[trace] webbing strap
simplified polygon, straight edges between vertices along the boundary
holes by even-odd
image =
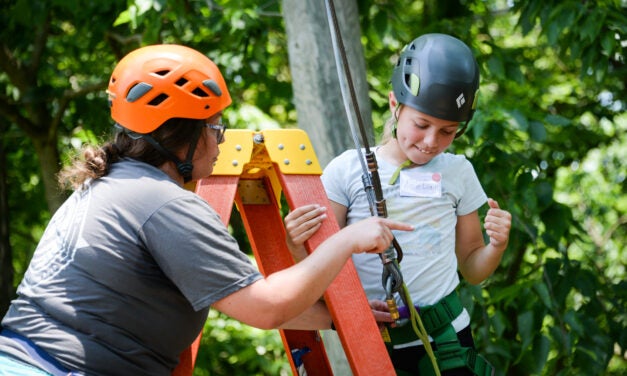
[[[463,368],[466,368],[472,371],[474,375],[483,376],[490,376],[494,375],[494,369],[490,363],[478,353],[474,348],[461,346],[456,332],[451,324],[438,334],[432,335],[437,348],[434,352],[438,365],[440,371]],[[422,358],[419,363],[419,371],[420,375],[434,375],[433,365],[428,359]]]
[[[450,325],[453,320],[461,314],[463,310],[463,306],[459,297],[456,291],[451,292],[451,293],[434,305],[423,307],[420,312],[423,323],[428,333],[435,333],[447,325]]]
[[[426,331],[429,334],[437,332],[446,326],[450,326],[451,322],[463,312],[463,306],[457,292],[453,291],[448,295],[437,303],[431,306],[417,307],[419,313]],[[415,332],[408,326],[387,328],[393,345],[408,343],[419,339]]]
[[[41,369],[49,373],[54,376],[67,376],[74,375],[76,374],[68,370],[60,364],[57,360],[37,346],[27,338],[17,333],[3,327],[0,331],[0,336],[11,339],[22,348],[37,365]]]
[[[435,343],[437,350],[434,351],[440,371],[461,368],[469,368],[475,375],[484,376],[494,375],[494,368],[473,348],[461,346],[456,332],[451,322],[463,311],[463,306],[457,292],[454,291],[434,305],[421,307],[419,311],[425,328]],[[393,345],[408,343],[418,340],[417,334],[407,326],[393,328],[387,328],[391,341],[387,344],[388,350],[392,350]],[[423,357],[419,363],[420,375],[432,375],[436,373],[429,358]]]

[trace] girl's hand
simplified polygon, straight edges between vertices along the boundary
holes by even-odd
[[[305,241],[309,239],[321,226],[322,222],[327,218],[326,211],[326,207],[316,204],[312,204],[299,207],[290,212],[284,219],[286,234],[286,242],[294,260],[298,262],[307,257],[307,252],[304,246]]]
[[[487,213],[484,222],[484,226],[486,233],[490,239],[490,244],[497,249],[502,251],[505,250],[508,244],[510,228],[511,228],[511,214],[507,211],[500,209],[498,202],[490,198],[487,200],[490,207]]]
[[[377,323],[379,330],[383,330],[386,323],[393,323],[394,320],[389,312],[388,306],[386,302],[379,300],[369,300],[369,304],[374,317]]]
[[[326,207],[316,204],[312,204],[299,207],[290,212],[284,219],[287,236],[288,245],[301,246],[319,229],[323,221],[327,218]]]

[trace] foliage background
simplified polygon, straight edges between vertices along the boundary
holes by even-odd
[[[474,49],[481,67],[482,79],[479,110],[466,135],[454,143],[453,151],[470,157],[488,193],[514,214],[511,244],[499,270],[481,286],[462,286],[463,299],[470,308],[478,347],[503,375],[619,375],[627,373],[626,289],[627,199],[626,192],[627,120],[625,109],[627,5],[624,0],[577,1],[537,0],[476,0],[416,1],[358,0],[359,13],[376,135],[388,116],[386,103],[391,67],[400,47],[422,33],[439,31],[459,36]],[[55,188],[54,174],[84,142],[96,142],[106,137],[111,127],[104,89],[115,62],[137,46],[159,42],[184,43],[205,52],[222,68],[235,101],[227,116],[231,125],[242,128],[295,127],[297,120],[292,94],[290,75],[281,5],[278,1],[115,0],[104,2],[81,0],[3,0],[0,15],[0,164],[2,259],[2,301],[3,311],[22,275],[48,219],[67,194]],[[218,314],[208,320],[196,374],[283,374],[288,372],[278,334],[249,328]],[[233,223],[233,232],[244,246],[240,228]]]

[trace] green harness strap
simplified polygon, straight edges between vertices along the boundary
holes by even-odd
[[[461,346],[455,330],[451,323],[464,310],[456,290],[434,305],[421,307],[419,313],[426,330],[433,339],[438,350],[434,350],[440,371],[458,368],[466,367],[476,375],[483,376],[489,376],[494,374],[494,369],[475,349]],[[387,343],[389,351],[396,345],[416,341],[418,337],[408,325],[402,327],[392,328],[387,328],[391,341]],[[429,358],[423,357],[419,364],[420,375],[434,375],[434,369]]]

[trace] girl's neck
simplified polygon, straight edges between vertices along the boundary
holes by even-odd
[[[387,162],[395,166],[399,166],[405,163],[408,159],[407,157],[401,150],[396,139],[393,138],[378,148],[378,152],[379,156],[383,158]]]

